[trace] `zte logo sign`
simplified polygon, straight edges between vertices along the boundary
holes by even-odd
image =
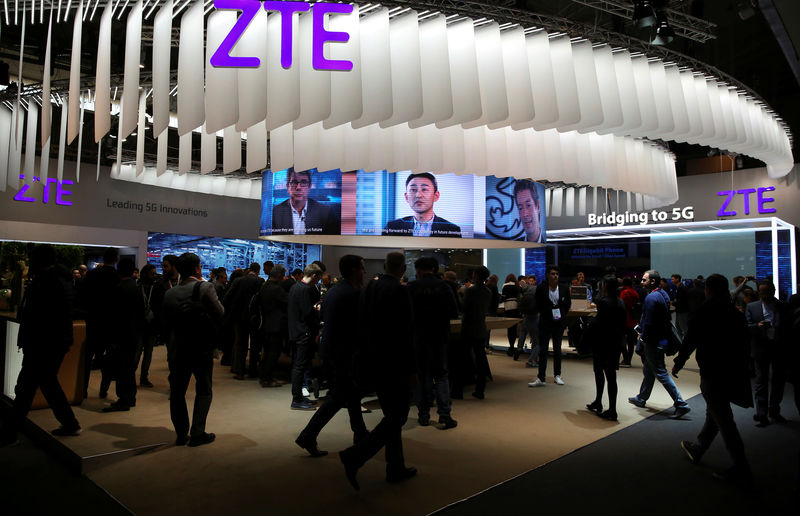
[[[44,181],[34,175],[33,183],[40,183],[43,187],[42,201],[45,205],[49,203],[52,191],[51,184],[56,183],[55,196],[55,204],[60,205],[69,206],[74,203],[64,200],[64,196],[69,196],[72,192],[66,189],[65,186],[74,184],[73,181],[66,180],[60,181],[56,179],[49,178]],[[18,193],[14,196],[14,200],[25,202],[37,202],[36,198],[32,196],[34,192],[29,192],[32,184],[23,184]],[[20,180],[24,180],[26,176],[20,175]]]
[[[718,191],[717,195],[721,197],[726,197],[721,206],[717,214],[718,217],[736,216],[738,211],[731,209],[734,201],[739,195],[743,198],[744,214],[748,216],[751,212],[751,204],[752,194],[756,193],[756,207],[759,214],[764,214],[775,213],[776,209],[764,205],[774,202],[774,198],[765,196],[765,193],[774,191],[775,187],[771,186],[769,187],[749,188],[738,190]]]
[[[266,1],[262,3],[258,0],[214,0],[215,9],[243,11],[231,30],[210,59],[210,64],[215,67],[227,67],[256,68],[260,66],[260,59],[256,57],[231,56],[230,53],[236,43],[244,33],[250,23],[262,7],[266,11],[276,11],[280,13],[281,21],[281,65],[285,70],[292,67],[293,13],[312,11],[312,65],[314,69],[349,71],[353,68],[352,62],[347,60],[329,60],[324,57],[324,45],[328,42],[337,42],[346,43],[350,37],[346,32],[327,31],[324,26],[325,14],[349,14],[353,12],[353,6],[348,4],[315,3],[312,9],[308,2],[281,1]]]

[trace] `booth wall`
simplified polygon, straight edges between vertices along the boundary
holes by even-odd
[[[713,273],[719,273],[730,279],[736,275],[747,276],[756,276],[756,253],[754,232],[735,233],[729,232],[718,235],[697,235],[693,236],[675,235],[653,235],[650,240],[651,266],[665,277],[669,277],[672,273],[679,273],[685,278],[694,278],[700,275],[706,277]]]
[[[517,276],[524,272],[524,266],[520,249],[487,249],[487,261],[486,265],[492,274],[496,274],[499,280],[497,285],[501,286],[504,282],[505,278],[508,274],[513,274]]]

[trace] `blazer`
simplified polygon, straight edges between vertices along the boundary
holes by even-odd
[[[306,228],[306,234],[339,234],[341,230],[340,215],[336,210],[313,199],[309,198],[307,202],[305,226]],[[273,207],[272,216],[272,226],[273,234],[294,234],[293,218],[289,199]]]
[[[541,286],[537,286],[535,295],[540,315],[540,327],[547,329],[554,327],[557,324],[564,328],[567,315],[571,307],[571,299],[568,286],[558,284],[559,300],[557,305],[553,304],[549,297],[550,287],[545,281]],[[556,308],[560,309],[561,315],[561,319],[554,322],[552,310]]]
[[[772,332],[772,338],[768,338],[768,330],[765,328],[759,328],[758,323],[764,320],[762,305],[761,299],[747,304],[745,310],[745,314],[750,336],[752,353],[755,356],[766,350],[769,343],[781,344],[783,330],[782,317],[785,305],[777,299],[774,303],[774,318],[773,322],[774,332]]]
[[[387,236],[413,236],[414,220],[413,216],[402,217],[388,222],[383,230],[382,235]],[[433,221],[430,236],[438,237],[462,238],[461,230],[459,226],[450,222],[443,218],[435,215]]]
[[[267,280],[260,289],[259,294],[263,322],[262,326],[265,333],[279,333],[286,332],[288,327],[287,317],[288,295],[278,282]]]

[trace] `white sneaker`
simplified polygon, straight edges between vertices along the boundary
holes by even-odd
[[[302,395],[305,397],[309,397],[310,395],[310,393],[308,389],[304,386],[303,388],[302,386]]]
[[[541,387],[546,386],[546,383],[542,381],[543,380],[537,378],[534,382],[531,382],[527,383],[528,387]]]
[[[565,383],[562,379],[560,375],[556,375],[554,378],[554,382],[558,385],[564,385]]]

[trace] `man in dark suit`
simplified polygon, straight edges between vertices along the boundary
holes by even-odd
[[[416,280],[408,284],[414,310],[414,337],[418,371],[418,383],[416,393],[419,425],[426,426],[430,424],[430,410],[435,396],[439,423],[445,429],[457,427],[457,423],[451,416],[450,394],[448,372],[448,347],[450,332],[450,319],[458,319],[458,310],[453,292],[444,280],[438,278],[434,275],[438,270],[438,262],[433,257],[422,257],[415,262]]]
[[[287,188],[290,198],[275,206],[272,215],[272,226],[273,234],[340,234],[340,215],[336,210],[317,201],[309,198],[309,193],[312,188],[312,176],[310,171],[296,171],[290,167],[287,177]]]
[[[310,453],[312,457],[322,457],[328,453],[317,448],[317,438],[322,429],[341,408],[347,408],[355,443],[365,438],[368,432],[363,419],[360,402],[361,394],[355,383],[353,363],[357,342],[359,297],[365,274],[364,262],[362,257],[354,255],[345,255],[339,261],[339,269],[343,280],[330,289],[322,302],[322,316],[323,322],[322,337],[320,341],[320,355],[330,362],[333,370],[332,387],[326,400],[299,435],[295,442]]]
[[[229,316],[234,328],[234,339],[232,369],[236,380],[244,380],[247,372],[247,356],[249,344],[250,332],[249,304],[254,295],[258,292],[264,280],[258,276],[261,268],[259,263],[253,262],[250,266],[247,274],[233,281],[223,300],[225,311]],[[251,355],[249,374],[254,378],[257,374],[256,366],[257,362],[256,354],[258,350],[254,347],[254,351]]]
[[[435,215],[433,207],[435,202],[439,200],[440,194],[435,176],[430,173],[410,174],[406,180],[405,200],[415,214],[388,222],[382,233],[386,236],[428,236],[461,238],[461,228],[441,217]]]
[[[284,384],[274,378],[273,371],[283,347],[283,341],[288,332],[287,319],[288,294],[281,286],[286,270],[282,265],[276,265],[271,269],[268,280],[262,286],[259,293],[262,319],[261,336],[264,342],[263,349],[263,354],[259,363],[259,370],[260,386],[265,387],[278,387]]]
[[[484,284],[490,275],[490,271],[483,265],[473,271],[472,280],[472,286],[466,289],[463,302],[463,312],[461,332],[462,344],[466,349],[468,353],[474,353],[476,378],[475,391],[471,394],[478,399],[484,399],[485,387],[487,378],[491,379],[491,373],[486,355],[485,344],[488,331],[485,321],[491,300],[491,291]]]
[[[295,410],[315,410],[316,402],[312,402],[303,392],[305,376],[311,364],[313,353],[313,347],[319,331],[319,306],[320,295],[316,286],[322,274],[321,268],[313,263],[305,267],[302,279],[294,284],[289,291],[287,312],[289,340],[292,344],[293,356],[291,377],[292,381],[292,397],[291,408]]]
[[[384,263],[385,274],[370,283],[362,291],[359,303],[359,326],[363,332],[358,351],[358,380],[362,389],[375,388],[384,417],[369,434],[352,447],[341,452],[340,456],[348,480],[355,489],[360,489],[356,477],[359,468],[385,446],[387,482],[399,482],[416,475],[416,468],[405,467],[401,433],[409,412],[409,401],[415,376],[415,368],[413,348],[413,309],[408,290],[400,282],[406,269],[404,253],[394,252],[388,254]]]
[[[783,340],[783,326],[784,304],[775,297],[775,285],[768,281],[764,281],[758,286],[759,300],[748,304],[745,313],[751,337],[751,355],[754,362],[756,375],[755,384],[755,396],[756,414],[754,418],[760,428],[769,425],[769,417],[778,422],[786,422],[785,418],[780,415],[780,407],[783,397],[785,382],[785,346]],[[772,374],[770,379],[770,369]]]
[[[730,404],[734,403],[744,408],[753,407],[749,375],[749,343],[747,337],[745,317],[730,302],[727,278],[718,274],[711,274],[705,284],[706,300],[689,326],[678,355],[675,359],[672,373],[674,377],[683,367],[693,351],[697,350],[697,361],[700,368],[700,387],[707,406],[705,423],[696,442],[682,440],[681,445],[692,463],[699,463],[702,456],[711,445],[717,433],[721,433],[726,447],[733,460],[733,468],[724,473],[716,475],[734,480],[750,481],[750,469],[745,455],[743,442],[736,426]]]
[[[540,311],[539,334],[540,345],[538,378],[527,385],[531,387],[538,387],[545,386],[549,341],[553,342],[554,382],[559,385],[564,385],[561,375],[561,347],[566,317],[571,307],[571,299],[568,286],[559,284],[559,268],[554,265],[549,265],[546,272],[547,284],[536,289],[536,303]]]

